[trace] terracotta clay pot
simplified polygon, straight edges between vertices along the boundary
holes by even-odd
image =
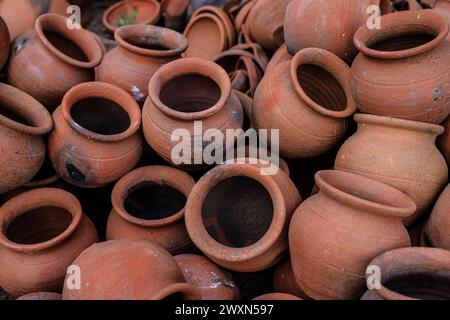
[[[120,27],[127,25],[148,24],[155,24],[159,21],[161,14],[161,6],[159,2],[155,0],[124,0],[110,6],[104,13],[102,19],[103,24],[107,30],[113,33]]]
[[[284,44],[278,49],[277,49],[268,64],[266,68],[266,72],[264,73],[268,74],[272,72],[278,65],[288,61],[291,62],[293,57],[288,53],[286,44]]]
[[[244,115],[239,99],[231,90],[230,80],[226,72],[215,63],[205,60],[194,58],[185,58],[168,63],[157,71],[151,80],[149,86],[149,96],[144,105],[142,118],[144,135],[149,145],[165,160],[176,165],[181,165],[187,169],[197,169],[211,163],[215,159],[204,158],[202,162],[193,157],[200,152],[203,154],[205,150],[212,142],[199,143],[194,136],[195,122],[201,121],[203,132],[212,129],[216,129],[225,134],[226,129],[242,129]],[[172,135],[176,129],[184,131],[183,140],[191,139],[192,145],[191,159],[180,157],[183,162],[174,163],[172,156],[174,149],[181,142],[172,140]],[[222,150],[226,150],[223,145]]]
[[[44,136],[52,130],[53,124],[51,117],[47,110],[37,101],[27,94],[11,86],[1,83],[0,88],[0,149],[2,152],[0,159],[0,195],[19,187],[28,182],[36,175],[44,161],[46,151],[45,147]]]
[[[437,142],[438,147],[444,156],[447,161],[447,164],[449,168],[450,166],[450,116],[443,122],[442,126],[443,125],[445,129],[445,133],[438,137]]]
[[[180,255],[174,257],[183,274],[187,282],[194,286],[201,292],[202,300],[240,300],[241,296],[240,291],[233,278],[230,274],[213,263],[203,256],[188,254]]]
[[[450,252],[446,250],[430,248],[405,248],[389,251],[375,258],[369,265],[380,267],[381,283],[381,288],[367,291],[361,300],[446,300],[450,299]],[[366,277],[371,277],[371,274],[367,274]]]
[[[159,245],[173,254],[182,253],[192,247],[192,243],[187,233],[184,221],[185,204],[191,190],[196,182],[188,174],[180,170],[169,167],[159,166],[149,166],[134,170],[122,178],[115,186],[111,195],[113,207],[108,221],[106,235],[107,240],[124,239],[147,239]]]
[[[10,42],[11,42],[8,28],[3,18],[0,15],[0,70],[3,69],[3,68],[6,63],[9,56],[10,48]]]
[[[161,3],[162,9],[162,13],[164,20],[164,26],[167,28],[178,31],[182,31],[185,25],[187,17],[187,13],[190,2],[190,0],[162,0]]]
[[[102,49],[90,32],[83,29],[68,29],[66,25],[66,18],[58,15],[48,14],[38,17],[34,31],[31,29],[17,37],[12,45],[12,52],[9,62],[7,74],[8,82],[15,87],[26,92],[35,98],[51,110],[55,108],[69,89],[80,83],[94,80],[94,68],[100,64],[103,56]]]
[[[261,175],[261,165],[243,164],[225,164],[214,168],[201,178],[192,191],[188,199],[185,216],[187,230],[194,244],[210,259],[221,266],[231,270],[242,272],[254,272],[266,269],[274,265],[281,260],[287,249],[287,231],[291,215],[302,200],[294,184],[281,169],[274,175]]]
[[[299,297],[303,299],[309,299],[297,283],[292,269],[291,262],[290,258],[286,258],[274,268],[273,279],[273,286],[276,292],[285,293],[293,295]]]
[[[67,92],[61,104],[53,114],[55,125],[54,131],[49,136],[48,144],[50,159],[58,175],[68,182],[76,186],[90,188],[99,187],[115,181],[133,169],[141,156],[143,142],[139,129],[141,121],[141,113],[138,105],[128,93],[121,89],[110,84],[99,82],[91,82],[78,85]]]
[[[33,292],[58,292],[62,289],[67,267],[71,265],[74,259],[85,249],[98,240],[96,229],[88,217],[83,214],[79,201],[71,194],[59,189],[42,188],[26,192],[10,200],[0,208],[0,271],[0,286],[11,295],[16,297]]]
[[[147,240],[114,240],[93,245],[78,256],[72,264],[79,267],[82,275],[81,280],[81,290],[71,290],[66,284],[63,291],[63,300],[169,300],[174,299],[201,300],[200,291],[190,284],[186,283],[182,273],[173,257],[165,250],[159,246]]]
[[[101,65],[96,70],[96,77],[97,81],[107,82],[115,85],[129,92],[139,104],[143,104],[148,94],[148,84],[154,73],[162,66],[173,60],[178,59],[188,46],[188,42],[186,38],[177,32],[168,29],[155,26],[145,25],[134,25],[119,28],[115,33],[115,38],[118,46],[107,53],[104,58]]]
[[[284,41],[284,30],[283,25],[285,12],[290,0],[280,0],[276,1],[270,0],[258,0],[251,9],[246,21],[248,35],[251,40],[259,44],[264,48],[270,51],[274,51],[282,45]]]
[[[450,239],[449,235],[450,229],[450,185],[448,185],[440,196],[436,204],[426,225],[424,230],[428,240],[432,245],[434,247],[450,250]]]
[[[62,298],[61,294],[57,293],[39,292],[37,293],[32,293],[25,295],[24,295],[16,299],[19,300],[29,300],[27,301],[35,300],[54,301],[62,300]]]
[[[358,131],[343,144],[337,155],[335,169],[356,173],[374,179],[392,186],[402,191],[413,199],[417,206],[417,212],[403,221],[410,226],[433,202],[447,183],[448,179],[448,170],[444,159],[435,145],[435,138],[442,133],[444,129],[440,126],[419,122],[370,115],[356,114],[355,119],[358,123]]]
[[[440,124],[450,113],[446,99],[450,94],[450,71],[447,67],[450,63],[450,43],[446,41],[449,31],[448,22],[437,13],[430,10],[424,10],[419,13],[412,11],[404,11],[391,14],[381,17],[381,29],[370,30],[365,26],[361,27],[355,35],[355,45],[361,52],[355,60],[352,66],[352,78],[351,83],[353,96],[360,112],[391,117]]]
[[[253,300],[260,301],[276,301],[278,300],[282,301],[287,300],[285,301],[294,300],[302,300],[302,299],[296,296],[290,294],[284,293],[269,293],[271,294],[267,294],[259,296],[253,299]]]
[[[395,188],[365,177],[341,171],[330,170],[317,172],[315,179],[321,192],[303,202],[293,215],[289,231],[289,244],[293,271],[298,284],[307,295],[314,299],[332,299],[358,299],[364,293],[365,287],[364,275],[369,262],[381,253],[391,249],[410,246],[409,234],[400,220],[414,213],[416,206],[410,198]],[[339,269],[339,276],[335,275]]]
[[[356,110],[356,106],[351,96],[349,79],[350,69],[343,61],[333,54],[317,48],[310,48],[298,52],[291,62],[285,62],[279,65],[264,77],[257,89],[254,98],[253,122],[256,129],[280,129],[280,154],[288,158],[302,158],[320,155],[336,146],[343,138],[349,126],[350,118]],[[280,88],[293,88],[289,90],[280,90]]]
[[[312,47],[322,48],[335,54],[348,63],[351,64],[358,52],[353,43],[353,37],[360,26],[365,25],[369,18],[372,14],[367,9],[372,5],[380,6],[381,12],[383,14],[391,12],[391,7],[390,0],[341,0],[327,1],[305,0],[295,0],[290,2],[286,10],[286,14],[284,22],[284,34],[289,53],[294,55],[299,51],[305,48]]]

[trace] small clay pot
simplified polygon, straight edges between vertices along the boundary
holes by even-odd
[[[381,29],[369,29],[364,25],[356,33],[354,42],[360,53],[355,60],[352,66],[352,76],[351,83],[353,96],[358,107],[361,112],[390,117],[439,124],[443,122],[450,113],[447,102],[447,98],[450,94],[450,71],[447,67],[450,63],[450,44],[446,39],[449,33],[449,26],[447,21],[437,13],[430,10],[424,10],[419,14],[415,11],[404,11],[391,14],[381,17]]]
[[[62,295],[58,293],[40,292],[36,293],[32,293],[24,295],[16,299],[19,300],[26,300],[30,301],[35,300],[54,301],[62,300]]]
[[[202,300],[240,300],[241,296],[240,291],[233,278],[228,272],[222,269],[210,261],[206,257],[190,254],[179,255],[174,257],[183,274],[187,282],[194,286],[201,292]]]
[[[187,233],[184,220],[185,205],[190,192],[196,182],[188,174],[180,170],[163,166],[149,166],[134,170],[118,181],[114,188],[111,196],[113,208],[109,217],[106,234],[107,240],[126,239],[145,239],[154,242],[173,254],[185,253],[193,245]]]
[[[450,231],[450,185],[447,186],[440,196],[437,202],[425,227],[424,232],[428,241],[430,242],[433,247],[445,249],[450,250],[450,239],[449,235]]]
[[[358,131],[342,145],[337,155],[335,169],[356,173],[374,179],[392,186],[402,191],[413,199],[417,206],[416,213],[403,221],[410,226],[435,200],[448,181],[448,169],[445,161],[435,144],[436,137],[441,134],[444,130],[441,126],[420,122],[369,115],[358,114],[354,117],[358,125]]]
[[[444,156],[447,162],[448,167],[450,168],[450,116],[443,122],[442,126],[443,125],[445,129],[445,131],[442,135],[438,137],[437,142],[438,147]]]
[[[161,6],[159,2],[155,0],[124,0],[110,6],[104,13],[102,19],[103,24],[109,32],[113,33],[120,27],[127,25],[150,24],[150,25],[155,24],[159,21],[161,14]]]
[[[284,44],[279,48],[277,49],[267,65],[265,73],[268,74],[272,72],[278,65],[288,61],[291,62],[293,57],[287,50],[287,48],[286,44]]]
[[[270,0],[258,0],[251,9],[245,22],[249,38],[254,42],[258,43],[264,48],[270,51],[274,51],[284,43],[284,17],[286,9],[290,0],[280,0],[276,1]]]
[[[372,14],[368,9],[372,5],[379,6],[383,15],[392,11],[390,0],[341,0],[327,1],[305,0],[295,0],[290,2],[287,8],[284,23],[284,31],[285,39],[289,53],[294,55],[299,51],[305,48],[312,47],[322,48],[335,54],[350,64],[356,56],[358,52],[353,43],[353,37],[360,26],[367,24],[368,20]]]
[[[66,25],[66,18],[55,14],[47,14],[39,17],[36,22],[35,30],[31,29],[17,37],[13,43],[7,73],[8,82],[15,87],[26,92],[39,101],[50,110],[54,109],[60,102],[66,92],[71,88],[80,83],[94,80],[94,68],[100,64],[103,56],[103,51],[96,39],[89,31],[82,29],[68,29]]]
[[[381,288],[367,291],[362,300],[450,300],[450,252],[446,250],[431,248],[415,248],[405,248],[389,251],[380,255],[370,262],[370,266],[376,266],[380,268],[381,284]],[[370,282],[373,274],[368,273],[366,276]]]
[[[83,214],[79,201],[71,194],[59,189],[42,188],[23,193],[5,203],[0,209],[0,286],[11,295],[16,297],[35,292],[61,292],[66,274],[66,270],[83,250],[99,240],[95,227],[89,218]]]
[[[141,121],[141,113],[138,105],[128,93],[121,89],[110,84],[99,82],[90,82],[78,85],[67,92],[61,104],[53,114],[55,125],[54,131],[49,136],[48,145],[50,159],[58,175],[71,184],[85,188],[93,188],[103,186],[117,180],[133,169],[138,162],[141,155],[143,142],[139,129]]]
[[[190,4],[190,0],[161,0],[162,11],[162,15],[164,19],[164,26],[167,28],[178,31],[182,31],[185,25],[187,17],[187,12]]]
[[[272,293],[268,294],[265,294],[257,297],[252,300],[259,301],[278,301],[276,300],[284,301],[284,300],[288,301],[293,300],[291,301],[298,300],[302,300],[302,299],[296,296],[290,294],[284,293]]]
[[[149,85],[149,96],[144,105],[142,118],[144,135],[149,145],[164,159],[172,164],[188,169],[197,169],[206,165],[215,163],[215,159],[207,157],[203,159],[194,158],[200,151],[202,155],[207,147],[214,143],[201,141],[199,144],[196,139],[203,137],[194,137],[195,123],[201,121],[202,131],[206,132],[210,129],[217,129],[225,135],[226,129],[242,129],[244,117],[242,107],[238,98],[231,90],[230,80],[226,72],[216,64],[206,60],[194,58],[186,58],[170,62],[158,70],[152,78]],[[177,130],[183,133],[182,138],[184,142],[191,138],[192,146],[191,159],[185,156],[180,159],[173,159],[173,153],[175,148],[180,145],[180,141],[174,141],[172,135]],[[226,150],[224,145],[216,145],[223,150]],[[177,160],[188,160],[181,163]]]
[[[80,289],[71,290],[66,284],[63,291],[63,300],[176,300],[180,299],[187,300],[201,300],[201,293],[193,286],[185,282],[183,275],[174,258],[165,250],[159,246],[147,240],[114,240],[93,245],[78,256],[72,264],[79,267],[82,275]]]
[[[143,104],[148,95],[148,84],[154,73],[162,66],[173,60],[180,58],[182,53],[188,48],[188,40],[182,35],[177,32],[164,28],[148,25],[134,25],[132,26],[125,26],[116,30],[115,35],[116,42],[118,46],[107,53],[104,58],[101,64],[96,70],[96,77],[97,81],[107,82],[115,85],[129,92],[139,104]]]
[[[328,151],[338,144],[344,137],[349,126],[350,118],[356,110],[356,106],[351,96],[349,79],[350,69],[343,61],[333,54],[318,48],[310,48],[298,52],[291,62],[285,62],[279,65],[263,78],[255,93],[253,115],[253,122],[256,129],[280,129],[280,154],[288,158],[304,158],[319,155]],[[292,88],[286,91],[279,88]]]
[[[303,299],[309,299],[297,283],[292,269],[291,262],[290,258],[288,257],[277,265],[274,269],[273,278],[273,287],[276,292],[284,293],[299,297]]]
[[[294,184],[282,170],[278,170],[275,175],[261,175],[262,166],[250,164],[227,164],[216,167],[203,176],[193,189],[188,199],[185,216],[187,230],[194,244],[210,259],[221,266],[230,270],[242,272],[254,272],[266,269],[274,265],[280,261],[287,249],[287,230],[291,215],[302,200]]]
[[[37,101],[26,93],[6,84],[1,83],[0,88],[0,149],[2,153],[0,160],[0,195],[19,187],[28,182],[36,175],[44,162],[46,150],[44,136],[52,130],[53,124],[51,117],[47,110]]]
[[[293,271],[298,284],[307,295],[314,299],[338,300],[357,299],[361,297],[365,289],[364,273],[369,262],[383,252],[396,248],[407,247],[411,245],[408,232],[400,220],[415,213],[416,207],[411,198],[394,188],[374,180],[354,174],[341,171],[330,170],[319,172],[314,176],[320,192],[303,202],[293,215],[289,231],[289,244]],[[339,269],[339,275],[335,274]]]
[[[8,28],[3,18],[0,15],[0,70],[3,69],[3,68],[6,63],[9,56],[10,50],[10,42],[11,42]]]

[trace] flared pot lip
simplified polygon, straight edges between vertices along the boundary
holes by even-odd
[[[184,121],[200,120],[212,116],[224,108],[228,101],[231,95],[231,82],[229,76],[223,68],[213,62],[198,58],[184,58],[170,62],[157,70],[150,81],[148,91],[150,100],[161,112],[170,117]],[[164,104],[160,98],[161,89],[170,81],[184,75],[198,75],[206,77],[210,79],[216,83],[220,89],[221,93],[220,97],[216,104],[207,109],[202,111],[189,113],[177,111]]]
[[[411,10],[407,11],[402,11],[388,14],[381,17],[381,29],[369,29],[366,24],[359,28],[354,37],[354,44],[358,50],[367,56],[378,59],[401,59],[425,53],[437,47],[445,41],[449,32],[449,25],[445,19],[439,14],[430,10]],[[426,26],[430,32],[434,33],[435,37],[434,39],[422,45],[409,49],[393,51],[382,51],[369,48],[372,43],[382,38],[382,36],[391,31],[407,28],[406,26],[417,28]]]
[[[119,180],[114,187],[111,197],[113,209],[122,219],[134,225],[145,227],[160,227],[172,224],[184,218],[185,211],[185,207],[176,213],[164,219],[147,220],[136,217],[127,212],[124,206],[124,202],[130,190],[131,189],[143,182],[154,182],[163,185],[168,186],[181,192],[188,198],[191,191],[195,184],[194,180],[190,175],[183,171],[178,169],[166,166],[155,166],[140,167],[132,171]]]
[[[138,132],[141,124],[141,111],[135,100],[124,90],[111,84],[103,82],[86,82],[77,85],[69,90],[64,96],[60,108],[64,118],[73,130],[86,137],[95,140],[103,142],[115,142],[124,140],[131,137]],[[115,103],[121,107],[128,115],[130,120],[130,126],[124,131],[118,134],[107,135],[96,133],[85,128],[78,124],[71,116],[71,109],[77,102],[92,98],[104,99]]]
[[[73,234],[80,224],[83,215],[81,205],[75,196],[61,189],[53,188],[39,188],[22,193],[6,202],[0,209],[0,244],[7,248],[18,252],[27,253],[34,253],[55,247],[67,239]],[[16,219],[27,212],[34,209],[41,208],[48,206],[52,206],[66,210],[72,215],[72,221],[65,231],[52,239],[44,242],[28,245],[16,243],[8,239],[7,232],[9,225]]]
[[[97,39],[88,31],[84,29],[69,29],[66,24],[66,18],[57,14],[45,14],[40,16],[36,19],[35,26],[36,34],[40,40],[49,51],[61,60],[69,64],[80,68],[89,69],[97,67],[101,62],[103,58],[103,50]],[[68,56],[55,47],[46,37],[44,33],[45,26],[52,26],[58,29],[58,33],[63,35],[63,36],[71,41],[80,48],[89,59],[87,62],[77,60]],[[81,45],[79,40],[74,36],[82,34],[87,43],[85,44]]]
[[[445,129],[443,126],[435,124],[404,119],[400,119],[389,117],[380,116],[368,114],[357,113],[354,117],[355,121],[359,124],[370,124],[383,126],[390,127],[394,127],[402,129],[414,131],[418,131],[438,136],[444,133]]]
[[[120,27],[115,31],[114,36],[117,44],[127,50],[140,55],[155,58],[166,58],[179,56],[188,49],[188,41],[186,37],[180,33],[170,29],[152,25],[138,24],[140,25],[131,25]],[[137,34],[143,38],[148,37],[154,34],[160,38],[165,36],[168,38],[167,34],[171,34],[174,40],[169,49],[165,50],[161,50],[147,49],[134,45],[127,40],[127,34]]]
[[[408,196],[399,190],[391,186],[369,178],[349,172],[337,170],[323,170],[315,174],[315,181],[321,192],[338,201],[354,208],[361,209],[369,214],[386,217],[395,218],[405,218],[410,216],[416,211],[417,207],[414,201]],[[364,187],[364,192],[372,192],[374,200],[365,199],[354,194]],[[376,199],[384,199],[386,203],[377,202]],[[387,200],[386,195],[393,198]],[[336,186],[337,182],[341,185]]]
[[[53,121],[51,116],[47,109],[39,102],[31,96],[24,92],[8,84],[0,83],[0,100],[7,101],[20,115],[28,119],[32,119],[36,125],[27,125],[9,118],[1,114],[0,115],[0,124],[7,126],[10,128],[29,135],[44,135],[50,132],[53,128]]]
[[[269,176],[261,175],[259,166],[248,164],[223,164],[213,169],[200,179],[194,187],[188,199],[185,216],[186,228],[192,240],[198,248],[208,256],[220,260],[226,260],[230,262],[241,262],[253,259],[265,253],[277,242],[285,227],[287,218],[286,207],[281,189],[273,179]],[[229,247],[220,243],[209,235],[203,223],[202,214],[202,206],[206,197],[213,187],[226,179],[234,177],[247,177],[255,180],[262,184],[271,196],[273,207],[273,218],[270,226],[265,235],[255,243],[249,246],[241,248],[237,248]]]
[[[402,272],[396,271],[397,266],[404,266],[406,260],[409,262],[416,262],[418,267],[419,267],[423,270],[427,270],[431,272],[437,271],[444,266],[447,266],[446,272],[450,272],[450,252],[444,249],[434,248],[410,247],[405,247],[388,251],[380,255],[370,262],[369,266],[379,266],[381,273],[381,286],[373,290],[385,300],[418,300],[418,299],[401,294],[390,289],[385,286],[385,282],[391,279],[395,279],[395,275],[404,276],[407,270],[402,270]],[[412,256],[414,259],[404,257],[406,256]],[[366,278],[370,276],[370,273],[366,274]],[[386,279],[386,275],[390,275],[389,279]]]
[[[291,61],[287,61],[282,64],[290,64],[290,70],[291,80],[295,90],[302,100],[312,109],[326,116],[334,118],[347,118],[354,114],[357,110],[357,107],[352,95],[350,85],[350,68],[346,63],[337,56],[330,52],[319,48],[307,48],[297,52]],[[341,111],[334,111],[320,105],[310,98],[303,89],[298,80],[297,71],[299,66],[304,65],[305,64],[310,64],[315,65],[324,69],[332,75],[338,82],[345,94],[347,102],[345,109]]]

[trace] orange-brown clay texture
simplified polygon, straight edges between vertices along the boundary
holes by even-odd
[[[434,247],[450,250],[450,185],[447,186],[442,193],[439,198],[425,227],[425,232],[428,242],[429,240]]]

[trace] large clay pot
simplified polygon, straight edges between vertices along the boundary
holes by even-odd
[[[2,153],[0,160],[0,195],[19,187],[28,182],[36,175],[44,162],[46,150],[44,140],[44,136],[52,130],[53,124],[51,117],[47,110],[37,101],[27,94],[11,86],[1,83],[0,88],[0,149]]]
[[[212,142],[197,141],[200,137],[194,137],[195,123],[201,123],[203,133],[210,129],[217,129],[225,135],[226,129],[242,129],[244,115],[239,99],[231,90],[230,80],[226,72],[215,63],[205,60],[194,58],[185,58],[168,63],[157,71],[151,80],[149,86],[149,96],[144,105],[142,118],[143,124],[143,131],[147,142],[162,158],[171,163],[190,169],[194,169],[205,165],[205,163],[214,162],[214,159],[198,159],[193,157],[197,154],[203,152]],[[191,138],[192,146],[191,157],[183,155],[174,162],[172,155],[174,149],[180,142],[174,141],[172,135],[177,130],[184,133],[181,138],[186,141]]]
[[[68,91],[63,100],[61,106],[57,108],[53,114],[55,125],[54,131],[49,136],[48,144],[50,159],[58,175],[68,182],[76,186],[90,188],[102,186],[117,180],[133,169],[138,162],[141,155],[143,142],[139,129],[141,121],[141,113],[138,105],[128,93],[121,89],[110,84],[99,82],[82,83]]]
[[[287,249],[287,232],[291,215],[302,200],[295,186],[288,176],[281,169],[274,175],[261,175],[261,165],[246,164],[227,164],[216,167],[207,173],[195,186],[188,199],[185,216],[187,230],[194,244],[210,259],[221,266],[231,270],[242,272],[252,272],[264,270],[274,265],[281,260]]]
[[[358,131],[344,143],[338,153],[335,163],[335,169],[356,173],[390,185],[402,191],[413,199],[418,207],[415,214],[405,219],[404,222],[408,225],[412,224],[435,200],[448,181],[448,170],[444,159],[435,145],[436,137],[443,133],[443,128],[437,125],[399,119],[369,115],[357,114],[354,119],[358,122]]]
[[[187,282],[198,288],[202,296],[202,300],[240,300],[241,296],[240,291],[233,278],[228,272],[222,269],[210,261],[206,257],[190,254],[185,254],[176,256],[174,256]]]
[[[80,253],[92,244],[99,241],[95,227],[88,217],[83,214],[79,201],[71,194],[59,189],[42,188],[26,192],[10,200],[0,208],[0,271],[0,286],[13,296],[17,297],[28,293],[39,292],[61,292],[66,274],[66,270]]]
[[[8,28],[3,18],[0,15],[0,70],[3,69],[3,68],[6,63],[9,56],[10,50],[10,42],[11,42],[9,33]]]
[[[436,204],[426,225],[424,230],[428,240],[432,245],[434,247],[450,250],[450,186],[449,184],[440,196]]]
[[[284,40],[284,28],[283,28],[285,12],[290,0],[280,0],[276,1],[270,0],[258,0],[251,9],[251,10],[246,19],[246,27],[248,31],[248,35],[251,40],[259,44],[266,49],[270,51],[274,51],[283,44]]]
[[[284,23],[284,31],[285,39],[289,52],[294,55],[299,51],[305,48],[312,47],[322,48],[335,54],[350,64],[358,53],[353,43],[353,37],[359,27],[366,24],[371,14],[367,9],[372,5],[379,5],[382,14],[388,13],[392,10],[390,0],[341,0],[327,1],[305,0],[295,0],[290,2],[287,8]]]
[[[181,53],[187,49],[188,45],[187,39],[182,35],[177,32],[168,29],[155,26],[145,25],[134,25],[119,28],[115,33],[115,39],[118,46],[107,53],[104,58],[101,64],[96,70],[96,77],[97,81],[107,82],[115,85],[129,92],[139,104],[143,104],[148,95],[148,84],[153,75],[161,66],[181,57]]]
[[[394,13],[381,17],[381,29],[369,29],[364,24],[355,35],[355,45],[361,52],[355,60],[352,66],[352,78],[351,83],[353,96],[360,112],[391,117],[440,124],[450,113],[447,98],[450,94],[450,43],[446,41],[449,31],[449,26],[447,21],[437,13],[430,10],[422,10],[419,15],[416,11],[406,11]]]
[[[9,62],[7,74],[8,82],[15,87],[26,92],[35,98],[51,110],[55,108],[69,89],[80,83],[94,80],[94,68],[100,64],[103,56],[103,51],[97,40],[89,31],[82,29],[68,29],[66,25],[66,18],[55,14],[46,14],[38,18],[34,30],[30,29],[16,38],[12,45],[12,52]]]
[[[264,77],[256,91],[254,99],[253,120],[256,129],[280,129],[280,154],[288,158],[303,158],[320,155],[336,146],[343,138],[349,126],[350,118],[356,110],[356,106],[351,96],[349,79],[350,75],[350,69],[343,61],[333,54],[318,48],[310,48],[298,52],[291,62],[285,62],[279,65]]]
[[[447,161],[447,164],[450,168],[450,116],[443,122],[442,126],[443,125],[445,129],[445,133],[438,137],[437,142],[438,147],[441,151]]]
[[[299,297],[303,299],[308,299],[307,295],[303,291],[297,283],[293,272],[290,258],[287,258],[281,262],[274,268],[273,277],[273,286],[275,291],[277,292],[290,294]]]
[[[364,273],[369,262],[381,253],[391,249],[411,246],[408,232],[400,220],[414,213],[416,206],[410,198],[395,188],[365,177],[341,171],[330,170],[318,172],[315,177],[316,183],[320,190],[319,194],[315,195],[303,202],[293,215],[289,231],[289,244],[293,271],[300,287],[308,296],[314,299],[357,299],[363,295],[365,288]]]
[[[182,273],[173,257],[165,250],[159,246],[147,240],[114,240],[93,245],[78,256],[72,264],[80,267],[81,277],[81,288],[72,290],[66,284],[63,291],[63,300],[152,300],[177,299],[200,300],[201,296],[199,291],[190,284],[186,283]]]
[[[107,240],[124,239],[144,239],[149,240],[159,245],[173,254],[183,253],[191,247],[192,243],[187,233],[184,221],[185,204],[191,190],[196,182],[188,174],[180,170],[163,166],[149,166],[134,170],[122,178],[115,186],[111,195],[113,208],[109,217],[106,234]]]
[[[375,258],[370,264],[370,266],[376,266],[380,269],[381,283],[381,287],[376,289],[367,291],[362,300],[450,300],[450,252],[446,250],[430,248],[415,248],[405,248],[389,251]],[[373,277],[373,274],[368,273],[366,277]]]

